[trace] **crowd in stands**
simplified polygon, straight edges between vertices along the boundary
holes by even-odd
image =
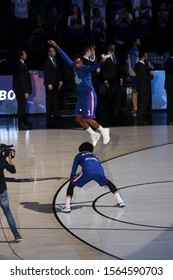
[[[99,55],[105,51],[109,42],[115,42],[119,50],[125,53],[131,45],[133,36],[137,36],[141,39],[143,48],[148,52],[153,51],[160,53],[169,49],[171,39],[173,31],[173,0],[78,0],[9,0],[10,13],[8,14],[11,24],[11,28],[9,48],[12,57],[15,49],[21,46],[27,49],[29,66],[32,69],[41,69],[46,54],[47,40],[52,39],[59,43],[70,55],[73,55],[81,50],[84,46],[92,44],[96,45],[97,54]]]

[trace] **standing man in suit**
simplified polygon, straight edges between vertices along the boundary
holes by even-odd
[[[83,64],[86,65],[91,66],[98,61],[97,60],[97,59],[95,55],[95,45],[91,45],[93,46],[86,46],[83,50]],[[93,71],[91,75],[92,77],[92,83],[97,95],[98,95],[99,91],[99,78],[100,68],[97,68],[94,72]]]
[[[118,116],[121,111],[121,85],[122,81],[121,74],[121,66],[119,58],[115,53],[116,48],[114,43],[112,43],[108,45],[108,53],[109,57],[103,65],[102,64],[101,70],[102,76],[106,90],[107,101],[108,103],[109,116],[109,120],[110,124],[114,124],[114,122]]]
[[[167,122],[169,125],[173,125],[173,51],[172,49],[169,53],[169,57],[165,62],[164,66],[165,74],[165,82],[164,87],[166,91],[167,95]]]
[[[142,125],[143,126],[147,124],[146,119],[146,114],[148,105],[149,105],[151,93],[151,81],[154,77],[155,75],[154,71],[153,73],[150,73],[150,69],[147,63],[148,57],[147,53],[143,51],[140,51],[139,54],[139,59],[135,66],[135,70],[137,82],[138,100],[138,108],[137,121],[138,125]]]
[[[136,75],[134,69],[135,66],[138,61],[138,57],[139,49],[141,44],[141,40],[137,37],[136,36],[133,40],[133,44],[128,51],[128,58],[129,72],[131,84],[132,90],[131,95],[132,93],[132,99],[133,109],[132,113],[135,118],[137,115],[137,108],[138,110],[137,104],[137,100],[138,96],[137,87]]]
[[[59,116],[60,116],[60,89],[63,83],[62,80],[61,73],[56,60],[56,53],[55,48],[49,46],[48,51],[48,56],[45,60],[43,69],[44,73],[44,82],[46,93],[46,103],[47,117],[50,118],[55,118]]]
[[[20,48],[17,52],[17,61],[14,67],[13,80],[13,89],[16,95],[16,97],[18,105],[18,126],[19,130],[22,130],[31,129],[32,125],[32,124],[26,121],[26,110],[27,100],[29,96],[32,92],[32,87],[31,78],[27,67],[25,63],[27,56],[25,50],[21,49]]]

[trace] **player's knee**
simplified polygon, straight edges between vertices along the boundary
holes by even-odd
[[[82,119],[82,116],[76,116],[75,119],[76,122],[80,124]]]
[[[76,122],[80,121],[79,120],[78,116],[76,116],[75,119]]]
[[[91,126],[92,122],[92,119],[85,119],[85,122],[89,125]]]

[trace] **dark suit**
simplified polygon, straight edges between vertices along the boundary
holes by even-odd
[[[173,124],[173,58],[171,57],[169,57],[166,61],[164,65],[165,75],[165,85],[164,85],[167,95],[167,118],[168,124]]]
[[[138,61],[136,65],[135,66],[135,70],[137,82],[138,100],[138,106],[137,121],[139,125],[145,125],[146,119],[146,113],[148,105],[149,105],[151,93],[151,80],[153,79],[153,75],[150,74],[150,70],[147,65],[139,61]]]
[[[53,116],[58,116],[60,112],[60,97],[59,86],[59,82],[62,81],[61,74],[58,66],[56,61],[56,67],[53,63],[52,60],[48,57],[47,57],[44,63],[43,69],[44,73],[44,82],[46,93],[46,105],[47,115],[48,117]],[[48,89],[48,85],[52,85],[53,89],[51,90]]]
[[[99,74],[96,70],[91,73],[92,77],[92,83],[94,88],[96,92],[97,95],[99,91]],[[88,59],[84,57],[83,58],[83,64],[86,65],[91,66],[95,63],[93,62]]]
[[[26,122],[25,118],[26,108],[27,99],[25,98],[25,94],[27,93],[30,95],[32,92],[32,87],[31,78],[27,67],[25,63],[24,63],[20,60],[18,60],[14,67],[13,80],[13,89],[16,95],[16,97],[18,105],[18,125],[24,125]]]
[[[119,59],[117,56],[115,56],[116,60],[114,63],[111,57],[106,60],[101,67],[101,75],[103,79],[104,83],[106,81],[108,81],[109,85],[109,88],[106,88],[106,92],[109,114],[109,120],[110,124],[114,123],[114,122],[116,119],[121,110],[121,89],[120,85],[121,71],[121,67]]]

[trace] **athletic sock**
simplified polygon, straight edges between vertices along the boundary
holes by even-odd
[[[117,199],[118,203],[124,202],[123,201],[123,200],[118,192],[114,194],[116,199]]]
[[[104,132],[104,128],[100,125],[98,129],[101,133]]]
[[[95,134],[97,132],[94,132],[94,131],[90,126],[86,131],[91,135]]]
[[[66,200],[66,208],[70,207],[71,197],[67,197]]]

